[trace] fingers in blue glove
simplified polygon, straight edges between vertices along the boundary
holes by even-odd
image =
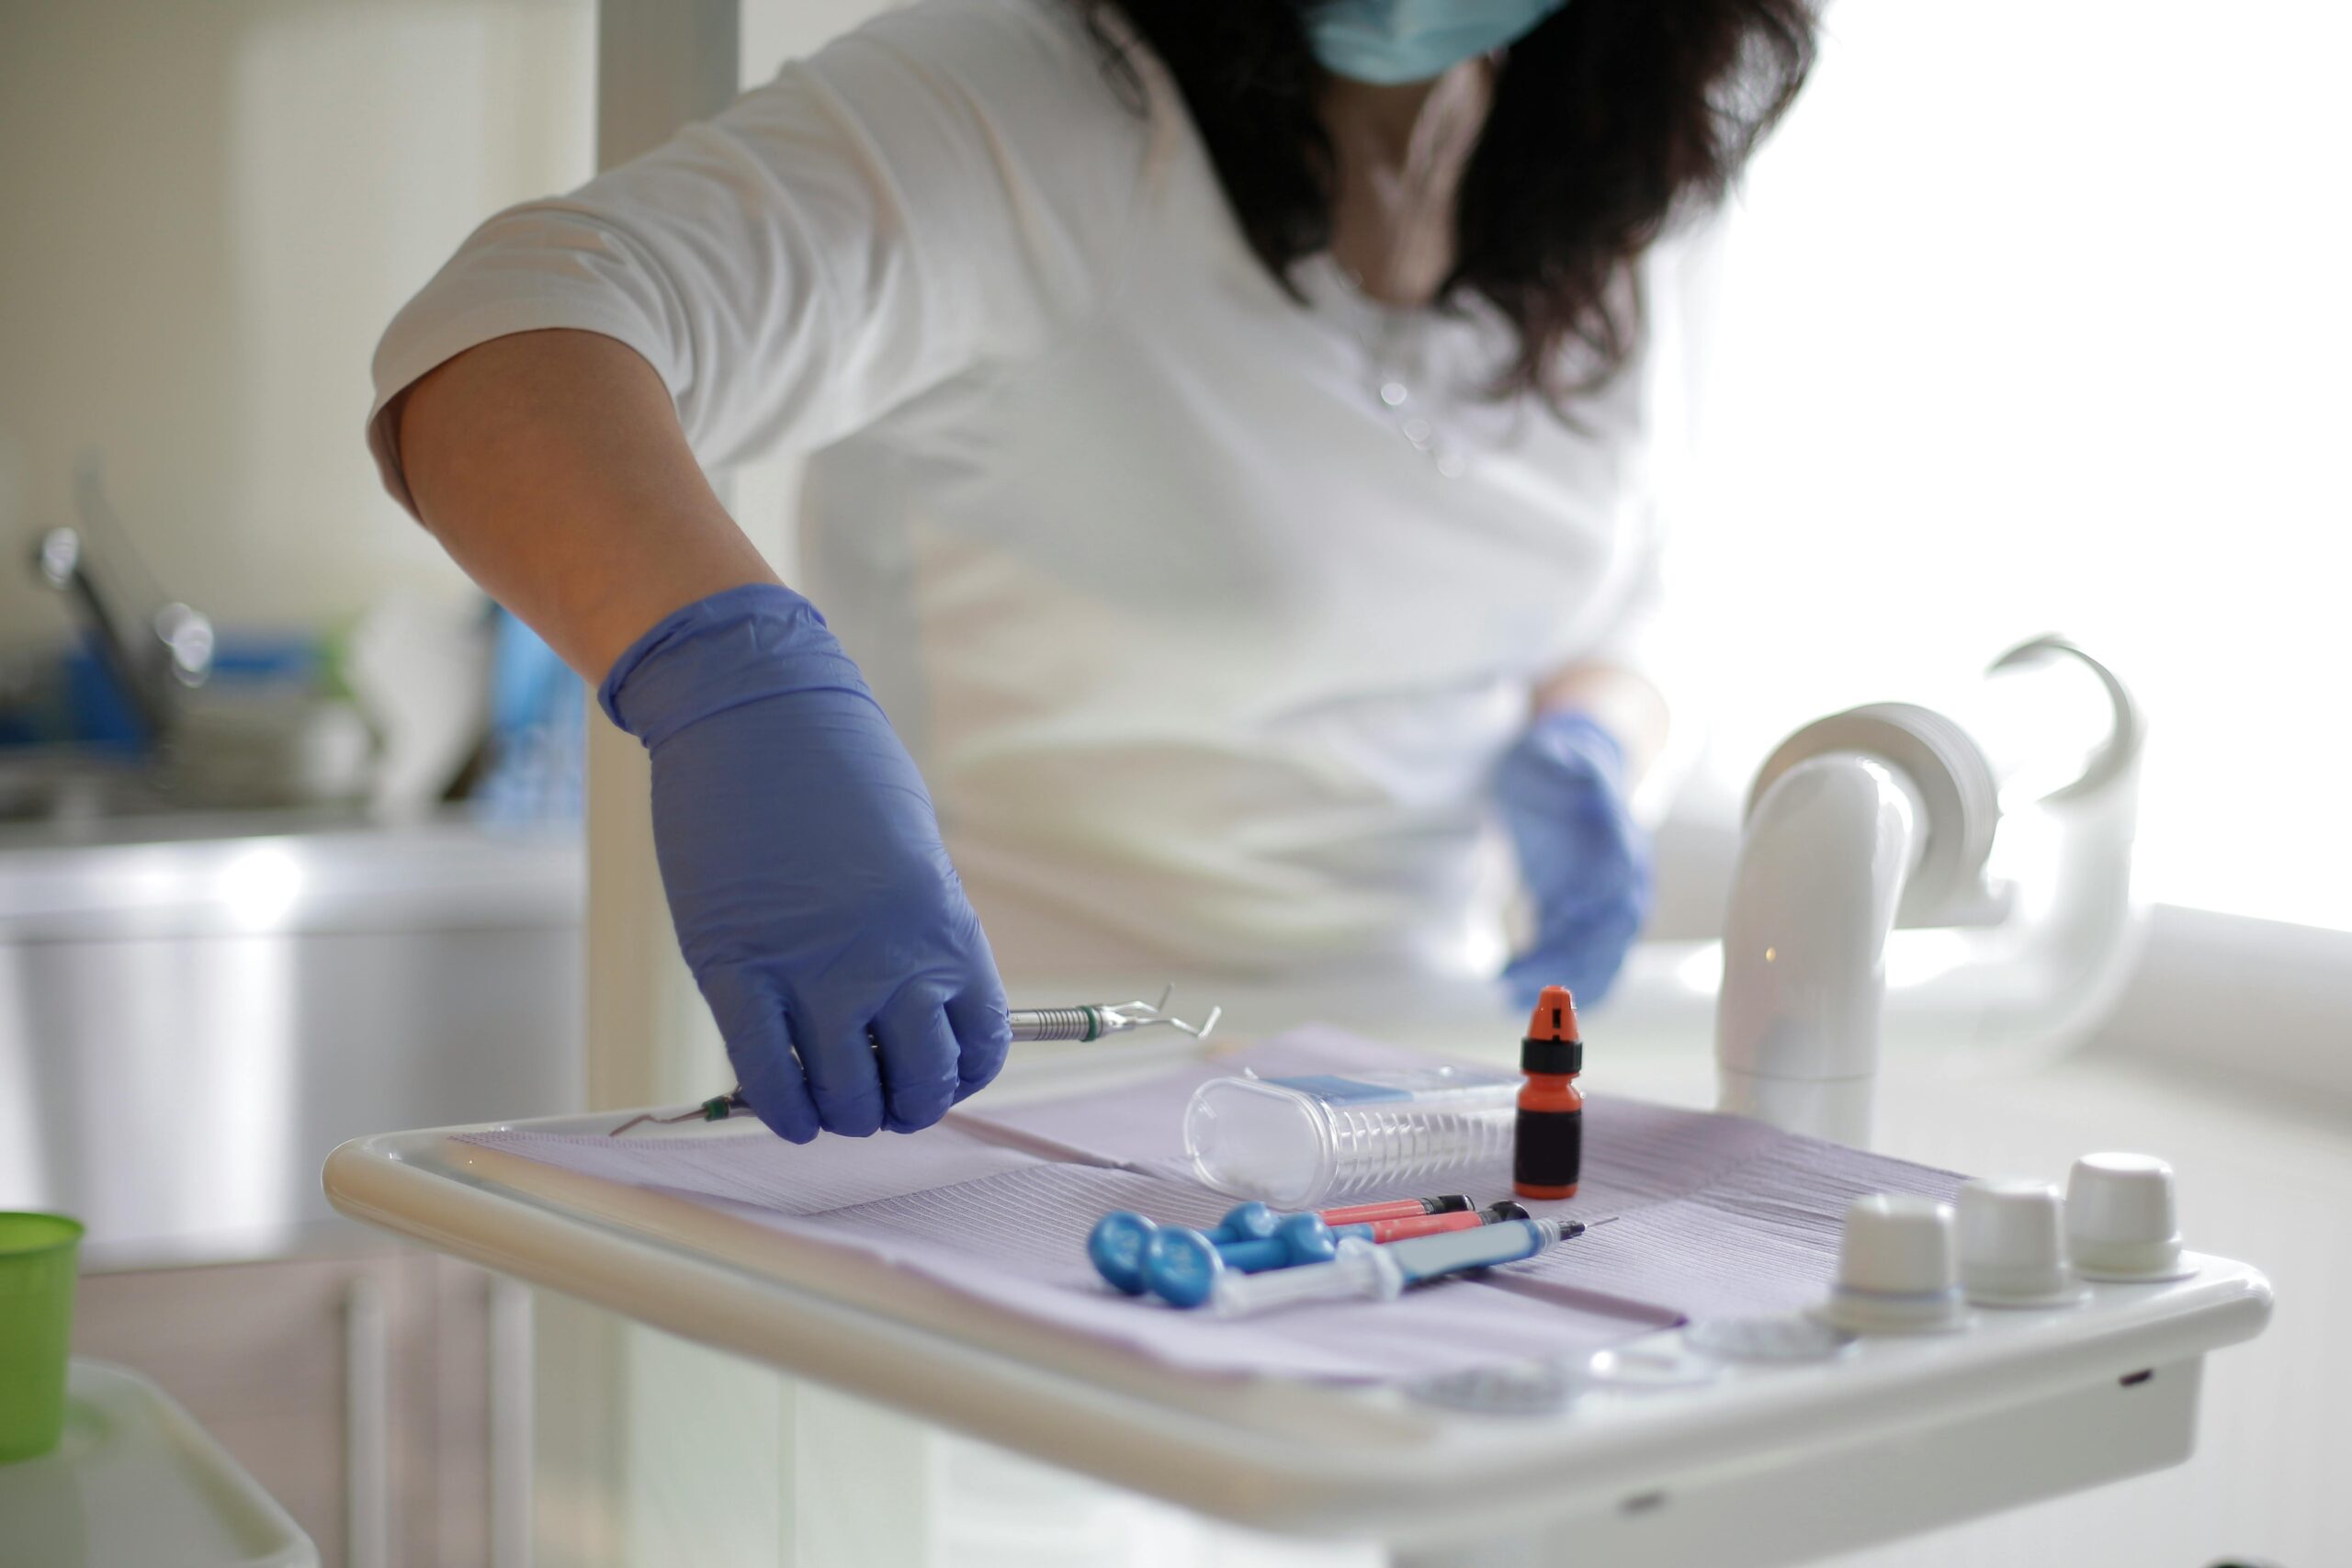
[[[1533,1008],[1544,987],[1558,985],[1570,990],[1581,1005],[1597,1005],[1607,997],[1620,975],[1625,956],[1639,932],[1640,919],[1638,913],[1623,908],[1598,913],[1579,927],[1554,929],[1553,941],[1510,961],[1502,976],[1516,1007]]]
[[[840,1043],[820,1055],[798,1046],[791,1019],[774,983],[752,969],[724,966],[706,974],[700,987],[718,1023],[746,1100],[762,1122],[779,1135],[797,1144],[810,1142],[821,1129],[854,1137],[876,1131],[914,1132],[935,1123],[951,1105],[991,1082],[1008,1053],[1009,1029],[1003,1002],[966,993],[945,1007],[932,1000],[935,987],[906,987],[876,1016],[854,1055]]]
[[[1624,797],[1624,755],[1621,746],[1601,726],[1579,713],[1555,713],[1541,717],[1498,763],[1494,795],[1517,852],[1521,878],[1535,906],[1536,927],[1530,948],[1509,964],[1503,976],[1517,998],[1531,1006],[1544,985],[1566,985],[1583,1003],[1599,1002],[1611,987],[1648,909],[1651,895],[1649,840],[1630,816]]]
[[[665,619],[616,663],[600,693],[607,712],[651,750],[654,838],[680,945],[713,1009],[751,1106],[780,1135],[805,1142],[820,1128],[854,1136],[931,1125],[954,1100],[992,1078],[1008,1045],[1002,993],[984,935],[948,860],[922,776],[820,615],[799,596],[768,583],[719,592]]]
[[[767,976],[750,966],[712,967],[698,977],[699,987],[719,1028],[743,1096],[758,1118],[776,1134],[797,1145],[813,1141],[821,1127],[792,1042],[780,994]]]
[[[901,988],[874,1020],[873,1033],[877,1045],[882,1080],[888,1093],[888,1108],[882,1125],[894,1132],[913,1132],[935,1123],[953,1102],[957,1086],[958,1043],[934,987],[911,984]]]
[[[821,1123],[830,1132],[854,1137],[869,1136],[883,1126],[887,1110],[869,1020],[839,1013],[804,1018],[788,1016],[786,1021]]]
[[[1011,1037],[1008,1010],[1001,989],[968,990],[949,1000],[945,1011],[959,1045],[957,1086],[953,1098],[958,1102],[984,1088],[994,1079],[1008,1057]]]

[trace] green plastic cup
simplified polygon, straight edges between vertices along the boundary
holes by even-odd
[[[0,1212],[0,1463],[27,1460],[47,1453],[58,1444],[62,1431],[71,1325],[82,1224],[66,1216],[39,1213]]]

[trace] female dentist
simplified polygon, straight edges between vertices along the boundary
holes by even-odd
[[[1800,85],[1813,51],[1810,0],[919,0],[846,36],[645,158],[487,222],[395,321],[379,350],[370,441],[389,487],[487,590],[538,630],[651,753],[655,841],[676,931],[754,1111],[785,1138],[922,1128],[995,1075],[1008,1045],[996,948],[1030,969],[1213,967],[1294,977],[1458,973],[1498,923],[1482,825],[1500,817],[1535,918],[1508,978],[1605,989],[1645,913],[1647,856],[1625,795],[1663,731],[1664,703],[1642,671],[1655,615],[1657,536],[1644,480],[1668,231],[1714,201]],[[704,470],[782,443],[808,449],[804,596],[783,586],[713,494]]]

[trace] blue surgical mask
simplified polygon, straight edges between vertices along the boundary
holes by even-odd
[[[1566,0],[1325,0],[1308,12],[1305,22],[1317,61],[1334,74],[1375,85],[1391,85],[1431,79],[1463,61],[1503,48],[1529,33]]]

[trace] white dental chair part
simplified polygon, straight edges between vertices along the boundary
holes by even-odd
[[[1883,1021],[1898,999],[1904,1033],[1990,1055],[2035,1055],[2079,1036],[2107,1011],[2128,972],[2139,925],[2129,876],[2143,726],[2129,693],[2106,667],[2061,637],[2040,637],[2011,649],[1992,666],[1998,679],[1966,695],[1967,723],[1916,705],[1884,702],[1831,716],[1799,729],[1767,760],[1755,780],[1725,916],[1715,1027],[1721,1110],[1868,1148]],[[1939,928],[1955,957],[1928,979],[1889,992],[1888,937],[1895,926]],[[2068,666],[2093,676],[2105,697],[2106,734],[2094,742],[2077,721],[2080,674],[2066,682]]]
[[[2045,1308],[2078,1305],[2088,1298],[2088,1291],[2072,1272],[2066,1246],[2064,1207],[2058,1190],[2046,1181],[2014,1179],[1979,1179],[1963,1185],[1957,1204],[1961,1276],[1967,1299],[1975,1305],[2001,1308]]]
[[[2176,1217],[2175,1175],[2169,1163],[2154,1156],[2127,1153],[2098,1153],[2082,1156],[2074,1164],[2067,1185],[2066,1208],[2069,1238],[2075,1269],[2085,1279],[2112,1281],[2148,1281],[2178,1279],[2195,1271],[2186,1260]]]
[[[1953,1211],[1949,1204],[1909,1194],[1878,1194],[1856,1199],[1849,1208],[1841,1238],[1838,1280],[1828,1299],[1815,1309],[1815,1315],[1832,1326],[1860,1334],[1917,1334],[1951,1332],[1972,1321],[1959,1281]]]

